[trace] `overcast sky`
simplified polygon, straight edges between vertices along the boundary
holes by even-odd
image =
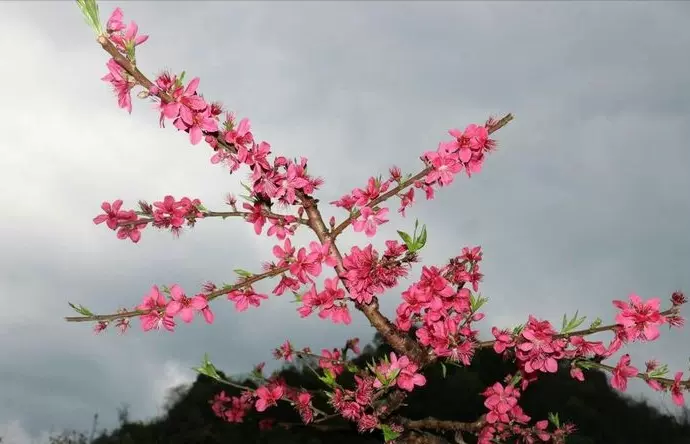
[[[410,230],[416,216],[430,228],[424,262],[438,265],[470,244],[484,247],[484,294],[490,298],[482,330],[524,322],[529,312],[558,324],[563,311],[613,319],[612,299],[625,299],[629,293],[666,298],[676,289],[690,289],[690,156],[689,29],[690,7],[687,3],[599,2],[568,3],[364,2],[249,3],[229,2],[122,2],[126,20],[134,19],[150,38],[138,51],[139,67],[152,77],[164,67],[201,77],[200,92],[252,121],[255,136],[272,144],[275,153],[310,158],[310,171],[327,179],[318,197],[327,203],[395,164],[415,173],[419,155],[447,138],[446,130],[513,112],[515,121],[495,135],[501,146],[475,178],[462,177],[433,201],[416,203],[407,219],[393,218],[376,241],[379,247],[399,229]],[[74,2],[0,2],[0,77],[2,81],[0,191],[3,225],[0,243],[0,435],[11,444],[34,444],[47,432],[70,428],[88,431],[94,413],[100,413],[102,428],[116,425],[116,407],[128,402],[132,419],[150,418],[158,413],[166,389],[196,377],[191,370],[207,351],[219,368],[231,373],[244,372],[260,361],[271,361],[271,350],[290,337],[296,346],[332,347],[355,335],[368,341],[374,333],[359,313],[349,328],[316,318],[301,320],[287,297],[274,298],[242,314],[220,298],[214,305],[216,324],[181,325],[175,333],[140,333],[138,325],[125,336],[92,334],[91,325],[66,323],[68,299],[102,313],[137,304],[151,286],[178,283],[193,293],[206,281],[231,281],[234,267],[257,271],[275,241],[254,236],[251,225],[233,219],[203,221],[176,240],[167,232],[146,230],[139,245],[118,240],[107,228],[91,223],[102,201],[120,198],[131,208],[139,198],[154,202],[167,194],[201,199],[211,209],[221,209],[225,193],[239,190],[240,179],[209,163],[210,149],[202,144],[194,147],[173,128],[161,129],[151,104],[135,98],[132,116],[118,109],[109,85],[101,81],[108,57],[96,43]],[[664,331],[659,342],[631,349],[636,366],[653,357],[668,363],[673,371],[687,369],[689,331]],[[663,408],[676,409],[661,396],[634,382],[630,395],[646,394]],[[395,291],[382,298],[383,309],[390,315],[401,299]],[[366,236],[350,232],[342,238],[346,245],[366,245]],[[117,4],[101,2],[103,21]],[[325,207],[326,215],[343,216],[338,209]]]

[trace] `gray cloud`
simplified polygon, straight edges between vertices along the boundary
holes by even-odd
[[[130,2],[122,5],[127,19],[134,18],[151,38],[138,52],[143,71],[153,74],[166,67],[201,77],[201,91],[251,119],[257,136],[270,142],[276,152],[291,156],[307,155],[312,171],[327,178],[320,200],[331,201],[396,163],[408,172],[419,167],[418,156],[446,137],[446,130],[512,111],[517,119],[497,135],[500,147],[477,177],[460,179],[430,202],[419,202],[406,220],[397,219],[382,230],[382,238],[394,238],[396,228],[408,229],[416,216],[430,227],[426,261],[439,264],[466,245],[481,244],[485,250],[485,294],[491,298],[486,326],[521,323],[530,312],[557,322],[564,310],[610,319],[615,314],[610,299],[625,299],[628,293],[665,297],[676,288],[688,288],[690,206],[687,167],[690,62],[683,56],[690,39],[685,27],[690,11],[684,3],[370,3],[198,3]],[[329,347],[355,335],[367,340],[373,332],[359,315],[351,328],[335,327],[318,319],[300,320],[288,298],[273,298],[257,309],[238,315],[230,304],[216,303],[216,325],[191,324],[172,334],[141,334],[136,328],[126,335],[93,336],[85,325],[64,324],[66,299],[103,311],[136,304],[152,285],[178,282],[191,291],[207,280],[230,280],[232,268],[257,269],[274,242],[253,237],[251,227],[238,221],[205,221],[175,241],[166,233],[147,232],[137,246],[117,240],[111,232],[90,222],[103,200],[156,200],[168,193],[198,197],[218,208],[226,191],[239,191],[238,179],[208,164],[209,149],[191,146],[173,129],[160,130],[150,105],[136,100],[132,117],[118,109],[108,86],[98,80],[105,72],[106,57],[71,3],[2,3],[0,46],[8,61],[0,69],[6,88],[0,128],[6,136],[2,150],[0,203],[5,210],[0,242],[0,297],[6,308],[0,315],[0,346],[11,358],[0,365],[0,424],[21,444],[51,427],[88,429],[94,411],[111,427],[119,403],[131,403],[134,418],[156,415],[164,387],[194,377],[190,369],[206,350],[221,368],[239,373],[270,357],[270,349],[289,337],[301,346]],[[651,355],[683,370],[688,364],[681,352],[688,332],[676,332],[651,345],[631,348],[638,364]],[[398,299],[393,292],[382,300],[384,310],[392,314]],[[655,403],[669,404],[635,384],[631,394],[646,393]],[[365,243],[364,237],[348,232],[344,244]],[[100,7],[105,17],[115,5],[107,2]]]

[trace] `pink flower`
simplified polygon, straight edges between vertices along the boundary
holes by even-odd
[[[136,220],[136,215],[134,211],[131,210],[127,211],[121,211],[121,208],[123,201],[118,199],[111,204],[107,202],[102,202],[101,208],[105,213],[97,216],[93,220],[94,224],[99,224],[105,222],[108,227],[112,230],[116,230],[119,222],[130,220],[134,217]]]
[[[149,293],[144,298],[141,304],[136,309],[149,312],[140,316],[141,326],[144,331],[148,331],[154,329],[158,329],[162,326],[167,330],[173,332],[175,324],[172,316],[165,314],[165,309],[167,305],[167,301],[165,297],[160,291],[158,286],[154,285]]]
[[[379,421],[377,417],[373,415],[369,414],[362,414],[357,423],[357,428],[360,433],[369,432],[375,429],[379,425]]]
[[[105,75],[101,80],[110,82],[114,91],[118,97],[118,107],[125,109],[131,114],[132,110],[131,91],[136,84],[134,81],[131,81],[129,76],[126,72],[114,59],[110,59],[107,63],[109,74]]]
[[[577,356],[582,357],[590,355],[594,355],[603,356],[606,354],[606,348],[601,341],[589,341],[585,340],[582,336],[573,336],[569,338],[570,345],[574,347],[574,350],[568,352],[568,355],[573,357]]]
[[[295,291],[299,290],[301,285],[298,280],[290,277],[286,275],[282,275],[281,279],[278,285],[273,289],[272,293],[278,296],[283,294],[288,289]]]
[[[385,182],[381,183],[373,177],[368,178],[368,183],[366,189],[355,189],[352,193],[352,197],[356,200],[355,203],[358,206],[362,207],[366,205],[373,200],[377,199],[381,193],[387,191],[390,182]]]
[[[263,207],[260,202],[256,202],[252,205],[248,203],[243,203],[243,208],[251,212],[245,216],[245,220],[253,224],[255,233],[258,235],[260,235],[265,224],[267,220],[263,212]]]
[[[396,381],[398,387],[409,392],[413,391],[414,386],[422,386],[426,384],[426,378],[421,374],[416,372],[418,368],[416,364],[410,362],[408,356],[401,356],[399,359],[393,352],[389,355],[391,360],[390,367],[391,370],[399,370]]]
[[[289,267],[290,273],[294,275],[300,282],[305,283],[310,282],[310,279],[308,275],[317,276],[321,273],[322,269],[318,254],[312,253],[307,253],[306,248],[300,248],[294,261]]]
[[[282,218],[268,218],[268,220],[271,224],[271,226],[267,232],[267,236],[275,235],[279,240],[285,240],[287,236],[294,235],[295,227],[290,225],[297,220],[292,216],[287,216]]]
[[[681,385],[681,379],[684,372],[677,372],[674,378],[674,382],[670,388],[672,396],[672,399],[675,404],[679,406],[684,406],[684,396],[682,392],[683,389]]]
[[[235,307],[237,311],[242,312],[248,309],[250,305],[256,307],[260,306],[261,299],[268,299],[268,296],[261,294],[257,294],[250,288],[242,290],[235,290],[227,294],[227,298],[235,303]]]
[[[341,353],[338,349],[334,349],[332,352],[324,348],[321,353],[322,358],[319,361],[319,365],[322,369],[327,370],[331,370],[336,376],[341,374],[344,370],[344,366],[340,361],[341,357]]]
[[[272,406],[276,405],[277,401],[281,399],[284,393],[283,385],[274,385],[269,387],[265,386],[259,387],[256,391],[256,395],[258,398],[255,405],[257,411],[262,412]]]
[[[348,326],[351,322],[351,317],[348,306],[343,303],[341,304],[335,304],[331,309],[330,317],[334,324],[339,324],[341,323]]]
[[[236,129],[232,129],[226,132],[224,138],[227,143],[238,146],[245,146],[253,143],[254,140],[251,131],[251,125],[249,119],[243,117]],[[234,114],[229,114],[226,122],[233,126],[234,126]]]
[[[378,254],[371,244],[370,244],[362,250],[356,246],[352,248],[350,254],[345,256],[343,260],[343,265],[346,272],[340,276],[347,280],[347,286],[353,299],[360,303],[367,304],[371,303],[374,295],[381,294],[388,288],[392,288],[397,285],[398,278],[403,277],[407,275],[407,270],[400,264],[391,264],[385,267],[380,264]]]
[[[496,340],[493,346],[494,351],[499,354],[504,352],[507,348],[515,345],[510,332],[506,330],[500,330],[496,327],[492,327],[492,334]]]
[[[124,30],[126,26],[123,22],[123,13],[121,8],[117,7],[112,13],[106,24],[106,29],[108,33],[116,32]]]
[[[627,379],[636,376],[638,373],[638,369],[629,365],[631,360],[629,354],[624,354],[620,359],[617,365],[612,371],[613,376],[611,382],[611,386],[621,391],[626,391],[627,387]]]
[[[571,377],[578,380],[582,382],[585,380],[584,375],[582,371],[579,367],[573,366],[572,365],[570,372]]]
[[[160,104],[161,114],[161,127],[163,124],[163,118],[175,119],[174,124],[178,129],[190,132],[190,141],[194,144],[199,143],[202,129],[211,130],[217,127],[209,106],[202,97],[196,93],[200,80],[198,77],[191,80],[186,88],[178,87],[171,93],[172,101]]]
[[[499,422],[506,423],[510,422],[509,412],[517,406],[518,402],[519,392],[513,386],[509,385],[504,388],[500,383],[496,382],[494,385],[486,389],[483,394],[486,398],[484,404],[490,411],[485,418],[490,425]]]
[[[407,192],[398,195],[401,200],[401,205],[398,211],[405,218],[405,212],[407,208],[411,206],[414,202],[414,188],[409,188]]]
[[[566,344],[565,340],[561,339],[554,339],[555,331],[548,321],[539,321],[530,315],[529,320],[521,334],[523,341],[516,346],[516,356],[523,365],[526,373],[532,373],[538,371],[549,373],[555,373],[558,368],[557,361],[564,357],[564,348]]]
[[[122,226],[117,231],[116,235],[118,239],[131,239],[134,243],[138,243],[141,237],[141,229],[146,225],[146,221],[141,224],[130,224]],[[120,222],[134,222],[138,220],[138,216],[134,213],[132,213],[132,217],[128,220]]]
[[[660,298],[653,298],[643,302],[639,296],[635,294],[629,295],[630,304],[617,300],[613,301],[614,306],[621,310],[616,317],[616,322],[624,327],[629,340],[633,341],[639,339],[650,341],[657,339],[660,335],[658,327],[666,322],[665,317],[660,314]]]
[[[363,207],[360,211],[360,215],[353,224],[354,232],[359,232],[364,231],[367,237],[373,237],[376,233],[378,226],[389,221],[385,217],[388,213],[388,208],[383,208],[375,210],[369,207]]]
[[[349,211],[353,209],[356,203],[357,199],[350,194],[342,196],[339,200],[335,201],[331,201],[330,204],[338,207],[343,208]]]
[[[307,392],[301,392],[297,395],[297,399],[295,401],[295,406],[297,409],[303,422],[307,424],[311,423],[313,419],[313,411],[311,403],[312,396]]]
[[[430,184],[438,182],[441,186],[446,186],[452,183],[455,175],[462,170],[462,164],[459,163],[457,155],[450,153],[444,144],[440,143],[437,152],[431,151],[424,154],[432,169],[425,178],[426,184]]]
[[[106,30],[110,36],[110,40],[122,51],[132,49],[136,46],[141,44],[148,40],[149,35],[141,35],[137,36],[138,30],[137,24],[133,21],[126,28],[123,22],[123,15],[122,11],[118,6],[112,13],[106,25]]]
[[[331,244],[329,240],[321,244],[312,240],[309,245],[311,253],[316,255],[318,261],[325,264],[330,267],[334,267],[337,265],[337,261],[335,257],[330,250]]]
[[[274,246],[272,250],[274,255],[279,261],[277,265],[279,267],[284,267],[288,265],[291,260],[292,260],[296,250],[292,245],[290,239],[285,239],[283,247],[278,245]]]
[[[200,111],[195,111],[186,106],[181,106],[180,111],[179,118],[174,121],[174,126],[180,130],[185,131],[189,131],[190,141],[194,146],[202,140],[204,132],[213,132],[218,131],[217,121],[212,116],[208,107]]]
[[[355,354],[359,354],[360,352],[359,344],[360,340],[359,338],[351,338],[353,339],[349,339],[346,343],[346,348],[351,349]]]
[[[186,323],[190,323],[194,316],[194,311],[201,311],[207,323],[213,323],[213,314],[208,307],[208,302],[205,296],[202,294],[197,295],[192,298],[188,298],[184,293],[182,289],[179,285],[175,284],[170,288],[170,294],[172,299],[168,304],[166,308],[166,315],[173,316],[179,314],[182,320]]]
[[[294,204],[296,200],[296,191],[302,189],[309,183],[300,173],[297,167],[294,163],[290,163],[287,168],[287,172],[283,175],[280,176],[275,193],[272,193],[271,197],[281,199],[286,203],[290,205]]]
[[[274,350],[274,356],[277,359],[283,359],[288,362],[292,362],[294,350],[291,343],[287,339],[278,349]]]

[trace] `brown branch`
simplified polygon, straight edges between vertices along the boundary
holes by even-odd
[[[276,425],[289,429],[298,427],[309,428],[325,432],[348,431],[354,431],[353,427],[349,424],[320,424],[315,421],[309,424],[299,423],[291,423],[281,422]]]
[[[272,277],[287,271],[290,267],[279,267],[264,273],[252,275],[251,277],[245,278],[239,283],[216,290],[205,295],[209,302],[214,299],[220,296],[245,287],[267,278]],[[78,322],[101,321],[107,322],[119,319],[130,318],[147,314],[152,311],[136,310],[131,311],[125,311],[118,313],[103,315],[65,317],[66,322]]]
[[[401,444],[449,444],[448,440],[441,436],[435,435],[425,432],[408,431],[396,439],[395,442]]]
[[[418,363],[426,362],[428,356],[418,343],[405,334],[399,331],[379,310],[378,300],[375,296],[370,304],[360,304],[355,302],[355,307],[365,315],[373,327],[378,331],[397,353],[406,355]],[[300,193],[299,196],[306,211],[310,226],[322,244],[329,242],[331,253],[335,256],[337,263],[334,269],[347,289],[347,283],[343,277],[346,270],[343,265],[343,258],[336,244],[332,240],[327,228],[317,207],[317,201],[313,198]]]
[[[452,431],[475,432],[481,429],[485,424],[485,417],[481,417],[477,420],[473,422],[464,422],[444,420],[440,420],[432,417],[428,417],[424,419],[416,420],[412,420],[405,418],[399,417],[395,420],[405,427],[411,429],[426,429],[440,431]]]
[[[385,201],[391,197],[397,194],[417,181],[423,178],[431,171],[432,167],[428,166],[421,171],[407,180],[403,181],[397,186],[368,203],[366,206],[373,207]],[[334,240],[339,235],[360,215],[360,211],[358,209],[331,231],[331,236]],[[508,114],[494,124],[488,129],[488,133],[491,134],[505,126],[514,118],[512,114]]]
[[[553,336],[554,339],[567,339],[574,336],[586,336],[607,331],[612,331],[619,327],[619,324],[611,324],[609,325],[591,328],[565,333],[560,333]],[[479,348],[486,348],[491,347],[495,344],[496,340],[491,340],[489,341],[483,341],[478,343],[476,347]],[[662,316],[666,316],[678,313],[678,307],[673,307],[660,313]]]
[[[245,218],[253,213],[245,211],[231,211],[227,212],[207,211],[202,211],[202,217],[193,217],[193,219],[202,219],[212,217],[219,217],[223,218],[230,217],[240,217]],[[155,218],[141,218],[133,221],[123,221],[118,223],[118,226],[136,226],[155,222]],[[274,213],[264,208],[262,212],[264,216],[268,218],[284,220],[288,218],[289,216]],[[305,225],[309,224],[307,220],[295,217],[295,222]]]
[[[96,38],[98,42],[106,52],[138,82],[142,86],[148,90],[150,90],[154,85],[144,74],[123,55],[120,52],[116,46],[110,41],[106,35],[101,35]],[[158,95],[159,97],[167,102],[173,101],[173,98],[168,94],[161,91]]]
[[[674,384],[676,380],[672,379],[659,377],[650,377],[647,373],[638,372],[634,377],[641,379],[645,381],[656,381],[663,385],[670,386]],[[584,361],[591,365],[606,370],[613,373],[615,367],[604,364],[591,361]],[[681,380],[679,383],[680,387],[686,388],[690,388],[690,379],[683,381]]]

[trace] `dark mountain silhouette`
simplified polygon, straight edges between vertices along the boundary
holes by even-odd
[[[180,386],[170,392],[164,416],[147,422],[129,421],[125,412],[119,409],[120,427],[95,438],[93,444],[208,444],[231,443],[294,444],[354,444],[383,443],[382,436],[376,433],[361,435],[348,423],[342,420],[329,423],[333,430],[317,430],[307,427],[276,428],[266,431],[259,431],[258,421],[270,417],[282,422],[300,423],[299,417],[290,405],[282,403],[262,414],[249,414],[244,424],[229,424],[215,417],[208,401],[222,389],[229,395],[239,395],[239,391],[200,374],[191,387]],[[664,414],[645,402],[634,400],[610,388],[605,374],[598,371],[587,371],[585,382],[576,381],[569,376],[566,362],[557,374],[543,376],[524,393],[520,404],[533,419],[545,419],[549,412],[558,413],[561,420],[576,423],[577,431],[568,440],[568,444],[690,444],[690,413],[686,408],[680,418]],[[475,357],[472,366],[466,368],[448,367],[444,378],[440,366],[426,370],[427,385],[412,392],[401,411],[402,415],[413,419],[431,416],[441,419],[473,421],[486,411],[480,394],[484,388],[514,371],[514,364],[504,361],[490,350],[482,350]],[[323,387],[310,370],[288,365],[280,373],[290,385],[314,389]],[[357,360],[360,365],[391,350],[376,337],[373,346],[366,346]],[[80,444],[88,442],[82,434],[83,440],[55,440],[56,444]],[[247,379],[243,384],[254,385]]]

